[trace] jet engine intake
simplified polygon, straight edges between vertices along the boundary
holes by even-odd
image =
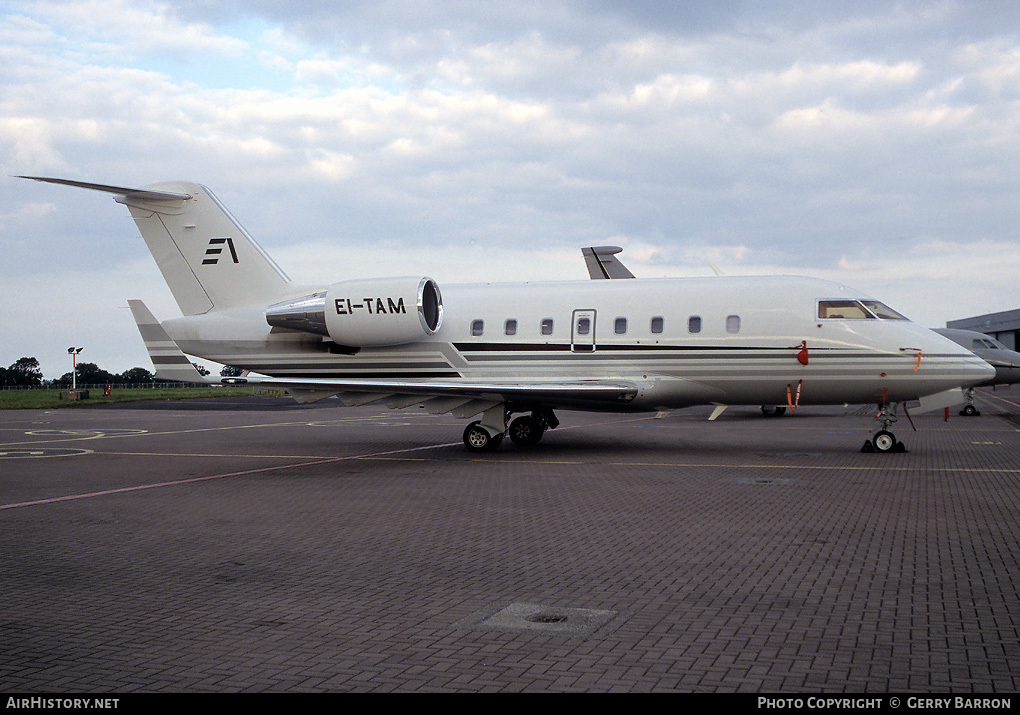
[[[442,299],[438,285],[428,277],[400,277],[343,281],[331,285],[325,290],[271,305],[266,312],[266,320],[271,326],[296,330],[326,336],[338,344],[356,347],[387,346],[414,342],[435,333],[441,328],[443,313]]]

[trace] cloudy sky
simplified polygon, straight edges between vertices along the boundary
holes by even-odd
[[[181,178],[207,184],[297,283],[330,283],[344,278],[426,273],[441,282],[587,278],[579,247],[618,243],[632,272],[644,277],[712,275],[711,263],[730,275],[780,273],[828,278],[862,289],[925,325],[1020,306],[1020,4],[1007,1],[835,2],[692,2],[292,1],[5,0],[0,6],[0,296],[0,362],[4,367],[24,355],[38,357],[48,378],[69,371],[68,345],[85,346],[81,358],[114,372],[149,364],[125,301],[141,297],[161,320],[180,314],[125,209],[107,195],[15,179],[16,174],[45,175],[126,186]]]

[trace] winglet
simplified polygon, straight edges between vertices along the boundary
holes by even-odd
[[[128,300],[129,305],[146,348],[155,369],[155,376],[160,379],[193,383],[211,382],[202,376],[192,362],[181,350],[141,300]]]
[[[581,249],[591,279],[603,279],[636,278],[621,262],[614,255],[624,250],[617,246],[600,246],[596,247],[586,247]]]

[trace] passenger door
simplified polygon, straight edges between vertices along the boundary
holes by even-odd
[[[592,309],[580,309],[573,311],[571,345],[571,351],[576,352],[590,352],[595,350],[595,331],[596,311]]]

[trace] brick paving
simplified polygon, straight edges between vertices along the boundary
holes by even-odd
[[[0,412],[0,691],[7,692],[816,692],[1016,692],[1020,683],[1020,433],[1017,389],[980,397],[981,418],[919,416],[896,427],[907,454],[863,454],[858,450],[874,424],[867,410],[807,408],[777,420],[735,407],[711,424],[702,408],[663,417],[561,413],[562,426],[529,452],[510,445],[492,455],[469,455],[459,444],[464,421],[407,410],[303,405],[266,398],[125,407]]]

